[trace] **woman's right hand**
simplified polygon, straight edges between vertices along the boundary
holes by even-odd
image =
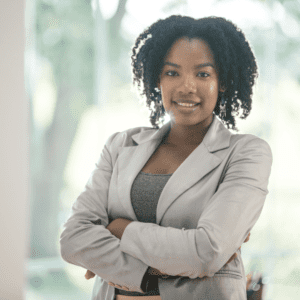
[[[95,273],[91,272],[93,271],[87,270],[86,275],[85,273],[85,278],[88,280],[95,277]]]

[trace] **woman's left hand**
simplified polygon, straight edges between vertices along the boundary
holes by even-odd
[[[115,236],[120,239],[121,239],[125,229],[132,221],[124,218],[119,218],[114,220],[110,223],[108,225],[106,228],[107,229]],[[95,277],[95,275],[92,271],[88,270],[87,271],[85,275],[85,278],[88,280],[94,277]]]
[[[123,218],[118,218],[111,222],[106,228],[107,229],[115,236],[120,239],[121,239],[126,227],[133,221]]]

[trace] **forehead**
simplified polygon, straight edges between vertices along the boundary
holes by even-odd
[[[169,50],[165,58],[165,63],[166,61],[171,62],[169,61],[176,62],[174,61],[181,62],[191,62],[200,63],[209,62],[214,63],[214,58],[213,53],[210,48],[207,42],[201,39],[197,38],[191,38],[183,37],[174,42],[174,43]]]

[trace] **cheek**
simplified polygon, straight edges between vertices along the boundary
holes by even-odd
[[[217,82],[211,82],[208,84],[208,88],[207,86],[209,94],[212,96],[216,94],[218,94],[218,86]]]
[[[161,90],[162,98],[163,100],[168,101],[172,96],[174,92],[175,88],[175,87],[171,85],[173,84],[163,84],[165,85],[161,86]]]
[[[201,94],[200,98],[204,99],[203,100],[203,108],[206,107],[204,108],[210,109],[215,106],[218,98],[218,92],[219,94],[218,87],[218,83],[214,81],[213,81],[205,83],[207,84],[203,85],[201,90]]]

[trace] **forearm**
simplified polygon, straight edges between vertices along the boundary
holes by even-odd
[[[125,229],[132,221],[123,218],[119,218],[109,223],[111,224],[109,224],[106,228],[116,237],[121,240],[124,231]],[[152,288],[151,285],[152,282],[154,277],[168,277],[168,275],[160,272],[160,271],[154,268],[150,267],[149,266],[143,276],[143,278],[141,284],[141,289],[145,292]]]
[[[199,277],[212,276],[222,268],[243,243],[259,215],[255,210],[250,215],[246,209],[245,212],[251,221],[250,223],[243,222],[247,217],[239,218],[242,222],[237,227],[234,216],[231,222],[224,220],[214,226],[208,221],[199,222],[199,227],[196,229],[191,229],[187,230],[169,227],[165,227],[155,224],[133,223],[128,226],[124,233],[121,243],[121,250],[141,260],[146,264],[162,272],[172,276],[185,276],[193,279]],[[227,229],[222,224],[228,224]],[[258,210],[263,207],[256,206]]]
[[[255,139],[248,142],[232,158],[222,181],[217,190],[209,200],[199,218],[196,228],[187,230],[178,228],[159,226],[158,224],[133,222],[125,229],[120,245],[122,251],[142,260],[146,264],[170,275],[180,274],[193,279],[199,277],[212,276],[221,269],[231,256],[238,250],[257,221],[261,213],[268,192],[267,187],[272,161],[269,146],[262,140]],[[179,197],[176,201],[185,201]]]
[[[199,277],[200,263],[196,263],[197,256],[191,257],[191,247],[190,242],[193,238],[185,239],[185,243],[181,241],[185,238],[181,235],[186,235],[187,231],[185,232],[179,229],[169,227],[167,228],[154,224],[136,222],[132,222],[124,232],[124,234],[121,240],[121,250],[141,260],[146,264],[159,271],[159,273],[174,276],[186,276],[192,278]],[[187,235],[190,235],[194,233],[191,229]],[[178,255],[184,253],[185,251],[186,255]]]
[[[120,250],[120,240],[110,234],[110,232],[101,225],[87,224],[77,225],[69,223],[73,220],[69,220],[66,224],[66,228],[61,235],[61,254],[63,259],[68,262],[75,265],[80,266],[91,271],[108,282],[113,282],[120,286],[124,286],[133,291],[143,292],[140,288],[142,279],[149,265],[146,265],[139,260]]]

